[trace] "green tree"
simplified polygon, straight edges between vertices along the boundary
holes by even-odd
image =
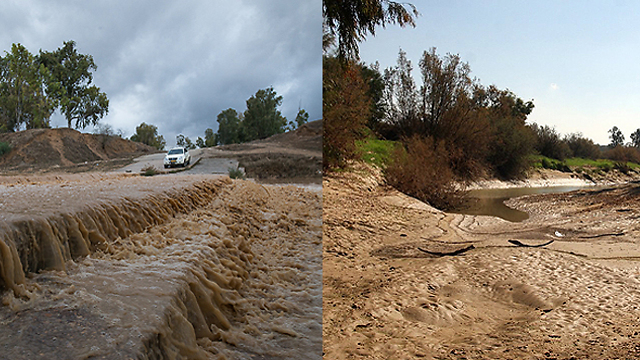
[[[69,129],[73,124],[75,128],[84,128],[89,125],[96,125],[101,118],[108,113],[109,101],[105,93],[100,91],[98,87],[92,84],[93,76],[92,72],[98,69],[91,55],[78,54],[75,41],[68,41],[63,43],[62,47],[53,52],[46,52],[40,51],[38,61],[49,69],[51,75],[48,85],[48,95],[59,103],[61,112],[67,120]]]
[[[12,132],[18,130],[24,123],[27,129],[49,127],[49,119],[56,106],[56,102],[45,95],[44,84],[49,76],[48,70],[36,62],[34,57],[22,44],[13,44],[10,53],[5,51],[5,57],[0,58],[0,132]]]
[[[366,82],[363,78],[359,66],[353,61],[349,61],[345,64],[335,57],[325,57],[323,62],[323,168],[327,170],[344,166],[347,160],[355,158],[356,154],[355,140],[362,137],[367,122],[370,117],[371,105],[371,99],[366,95],[369,89]]]
[[[336,37],[338,42],[338,57],[342,59],[358,59],[359,55],[358,43],[364,40],[368,34],[375,36],[376,27],[394,23],[403,27],[407,25],[415,26],[415,19],[419,14],[414,5],[387,0],[323,0],[323,14],[325,34],[323,38],[323,46],[331,36]]]
[[[176,142],[177,146],[187,148],[185,149],[191,150],[195,149],[196,145],[192,143],[192,142],[189,137],[185,137],[184,135],[180,134],[176,136]]]
[[[299,109],[298,113],[297,113],[295,121],[297,128],[308,122],[309,118],[309,114],[303,109]]]
[[[200,136],[196,141],[197,146],[201,148],[210,147],[216,146],[218,143],[217,136],[218,135],[214,133],[212,129],[209,128],[205,130],[205,136],[203,140]]]
[[[143,122],[143,123],[136,127],[136,133],[131,136],[130,140],[143,143],[150,146],[157,148],[158,150],[162,150],[166,147],[166,142],[162,135],[158,135],[158,130],[155,125],[147,124]]]
[[[632,147],[633,146],[637,148],[640,148],[640,129],[638,129],[630,135]]]
[[[546,125],[544,126],[539,126],[535,123],[530,126],[536,135],[536,140],[535,149],[542,155],[551,158],[562,160],[571,155],[572,151],[567,142],[561,139],[559,133],[553,128]]]
[[[564,141],[569,147],[571,151],[571,156],[574,157],[594,159],[595,160],[601,156],[601,152],[598,146],[590,139],[584,137],[583,134],[578,132],[569,134],[564,136]]]
[[[418,122],[420,118],[418,111],[418,96],[415,82],[411,73],[413,69],[411,61],[406,58],[406,53],[400,49],[396,66],[386,69],[384,75],[385,89],[383,95],[388,123],[397,129],[400,136],[408,136],[419,130]]]
[[[204,143],[205,147],[212,147],[218,145],[218,141],[217,136],[213,131],[213,130],[209,128],[205,130],[205,134]]]
[[[217,139],[219,143],[224,145],[238,143],[244,141],[244,133],[240,117],[238,113],[235,109],[229,108],[218,114],[217,119],[219,126],[217,134]]]
[[[624,145],[624,136],[621,130],[616,126],[615,126],[609,130],[609,138],[611,139],[611,143],[609,145],[610,148],[613,148]]]
[[[258,90],[255,95],[249,98],[246,102],[247,108],[244,114],[243,127],[246,134],[246,140],[250,141],[258,139],[263,139],[276,134],[284,132],[287,124],[287,119],[283,117],[278,109],[282,102],[282,96],[278,96],[272,87],[268,87],[270,88]]]

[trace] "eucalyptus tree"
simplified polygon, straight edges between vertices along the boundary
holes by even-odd
[[[38,61],[50,71],[50,77],[47,89],[48,96],[56,100],[63,115],[66,119],[69,127],[84,128],[90,125],[96,125],[108,112],[109,101],[106,94],[100,91],[100,88],[92,84],[93,80],[93,71],[97,71],[97,67],[92,56],[79,53],[76,48],[76,43],[72,41],[63,42],[62,47],[53,52],[39,52]]]
[[[49,127],[49,118],[55,109],[56,101],[45,94],[45,84],[50,75],[48,69],[37,62],[34,56],[22,44],[13,44],[10,52],[5,52],[5,56],[0,58],[0,132],[10,132],[17,131],[24,124],[27,129],[45,127]]]
[[[397,24],[402,27],[407,25],[415,26],[415,19],[419,14],[415,6],[411,4],[387,0],[323,0],[323,14],[325,34],[323,38],[323,45],[330,43],[330,39],[337,38],[338,48],[338,54],[340,58],[358,59],[359,48],[357,43],[364,40],[368,34],[375,35],[376,27],[380,26],[384,27],[388,24]]]

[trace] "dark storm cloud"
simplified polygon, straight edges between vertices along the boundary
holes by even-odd
[[[217,129],[216,115],[226,108],[244,111],[246,100],[258,90],[271,86],[285,99],[280,109],[288,119],[293,120],[299,107],[306,109],[312,120],[321,118],[321,8],[318,0],[196,1],[108,1],[15,1],[3,6],[0,16],[0,49],[9,50],[12,43],[21,43],[33,53],[43,50],[55,50],[68,40],[76,41],[80,52],[92,55],[98,67],[93,80],[110,98],[110,113],[102,121],[130,135],[138,124],[145,122],[156,125],[171,146],[177,133],[183,133],[194,140],[208,128]],[[63,125],[65,121],[56,116],[53,124]]]

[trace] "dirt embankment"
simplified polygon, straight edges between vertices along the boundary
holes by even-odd
[[[579,172],[564,172],[556,170],[546,169],[533,169],[527,178],[522,180],[504,181],[496,179],[486,179],[475,182],[468,189],[508,188],[517,187],[537,187],[560,186],[580,186],[603,185],[609,185],[620,184],[640,180],[640,171],[633,170],[631,169],[625,173],[617,169],[611,169],[607,171],[592,171],[590,175],[586,171]]]
[[[323,336],[325,357],[333,359],[435,358],[441,359],[581,359],[637,358],[640,354],[640,335],[637,330],[640,294],[640,209],[640,183],[633,183],[610,189],[532,196],[511,200],[508,204],[530,213],[530,219],[515,224],[494,217],[448,214],[381,185],[381,177],[369,168],[357,168],[352,171],[328,176],[323,181]],[[551,244],[537,248],[517,245],[541,245],[552,240]]]
[[[0,172],[4,174],[12,174],[41,171],[50,171],[77,172],[91,170],[103,170],[122,166],[127,163],[133,158],[142,155],[157,152],[155,148],[115,136],[99,135],[82,133],[76,130],[65,128],[57,129],[34,129],[11,133],[0,134],[0,142],[7,142],[11,147],[11,152],[0,157]]]
[[[235,144],[205,149],[203,156],[219,158],[232,158],[237,159],[249,177],[257,179],[263,182],[278,181],[285,179],[295,182],[320,182],[322,178],[322,120],[316,120],[303,125],[294,131],[275,135],[269,138],[242,144]]]

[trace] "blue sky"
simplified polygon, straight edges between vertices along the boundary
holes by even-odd
[[[133,134],[136,126],[143,122],[156,125],[170,147],[175,141],[176,135],[181,133],[195,141],[208,127],[217,132],[217,115],[225,109],[233,108],[240,112],[246,110],[246,100],[260,90],[271,86],[284,99],[280,111],[290,120],[294,120],[300,107],[308,111],[311,121],[322,117],[322,25],[321,1],[317,0],[238,0],[234,1],[214,0],[105,0],[83,1],[43,0],[9,0],[3,2],[0,14],[0,57],[11,48],[12,43],[20,43],[35,55],[40,50],[53,51],[62,46],[64,41],[75,40],[80,53],[92,55],[98,68],[94,75],[94,83],[107,93],[110,103],[109,113],[101,122],[123,131],[127,137]],[[57,113],[52,117],[52,126],[66,126],[66,121]]]
[[[525,100],[533,100],[535,107],[528,121],[553,126],[561,133],[581,132],[598,143],[609,144],[607,130],[616,125],[622,130],[628,142],[630,133],[640,128],[640,1],[473,1],[469,0],[433,1],[410,1],[420,12],[415,29],[392,26],[378,30],[375,37],[369,37],[360,46],[362,60],[367,63],[379,62],[382,70],[396,63],[399,49],[403,49],[414,66],[414,78],[419,81],[418,63],[422,53],[432,47],[436,47],[439,54],[459,54],[464,61],[469,63],[472,73],[485,86],[493,84],[502,89],[508,89]]]

